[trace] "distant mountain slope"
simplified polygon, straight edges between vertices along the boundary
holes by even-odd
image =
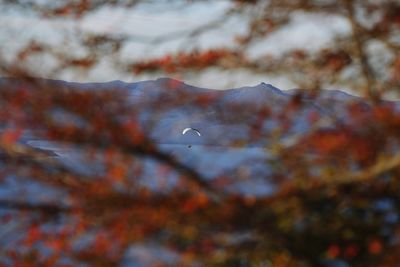
[[[173,79],[168,78],[130,83],[117,80],[103,83],[82,83],[68,82],[56,80],[36,79],[30,82],[11,78],[2,78],[0,82],[0,86],[8,85],[17,86],[33,86],[37,85],[67,89],[86,90],[94,90],[117,89],[127,91],[130,103],[136,108],[141,125],[156,143],[166,144],[207,145],[227,145],[233,143],[245,143],[249,146],[267,146],[271,132],[277,128],[281,122],[277,117],[291,110],[285,110],[296,95],[304,91],[298,90],[283,91],[269,84],[262,83],[258,85],[224,90],[217,90],[195,87]],[[360,98],[353,96],[341,91],[321,91],[318,97],[312,99],[303,94],[300,101],[302,108],[290,115],[291,127],[288,133],[298,133],[306,131],[310,128],[310,116],[330,119],[346,116],[339,112],[348,101],[364,101]],[[202,134],[201,138],[197,136],[188,137],[182,135],[182,130],[188,127],[197,128]],[[267,116],[262,125],[257,125],[260,114]],[[254,131],[259,126],[257,137],[252,136]]]

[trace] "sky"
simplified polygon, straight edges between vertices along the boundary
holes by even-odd
[[[232,4],[228,0],[206,1],[189,4],[182,1],[176,1],[174,5],[165,1],[147,1],[132,8],[112,8],[107,6],[79,20],[67,19],[46,19],[39,17],[33,12],[4,7],[0,9],[0,47],[3,58],[11,63],[16,53],[29,40],[35,39],[46,42],[55,48],[78,56],[84,54],[84,50],[76,44],[75,34],[91,32],[117,36],[121,35],[129,37],[129,41],[124,45],[118,59],[122,61],[127,60],[140,60],[153,57],[180,50],[189,50],[194,47],[207,48],[230,45],[236,35],[246,31],[244,18],[238,17],[229,20],[221,26],[193,39],[187,39],[183,33],[182,38],[177,38],[151,45],[148,41],[161,36],[170,36],[180,32],[186,32],[220,18]],[[249,53],[250,57],[258,57],[264,53],[277,54],[282,53],[294,47],[299,47],[314,50],[322,46],[328,45],[333,36],[337,34],[347,34],[350,28],[347,21],[337,17],[321,17],[302,14],[297,14],[292,17],[288,27],[284,30],[273,34],[250,49]],[[58,63],[50,56],[33,57],[30,65],[35,67],[31,70],[36,76],[57,78],[70,81],[89,82],[101,82],[113,80],[122,80],[128,82],[158,78],[160,74],[147,74],[136,76],[132,74],[122,73],[113,67],[113,56],[105,55],[100,63],[88,72],[74,72],[62,70],[55,75],[50,72]],[[276,77],[266,74],[255,74],[245,70],[225,71],[218,71],[212,68],[200,73],[182,73],[173,77],[197,86],[218,89],[223,89],[254,85],[265,82],[285,90],[297,86],[285,77]]]

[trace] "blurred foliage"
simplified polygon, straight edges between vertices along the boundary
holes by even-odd
[[[399,261],[400,169],[400,114],[396,103],[383,100],[381,96],[389,92],[398,93],[400,78],[399,36],[400,26],[400,4],[396,1],[344,0],[340,1],[320,0],[241,1],[235,0],[223,19],[233,16],[246,17],[247,33],[236,37],[234,46],[180,52],[140,62],[121,62],[120,70],[132,73],[153,72],[165,73],[200,72],[211,67],[223,69],[246,69],[254,73],[281,74],[292,79],[302,88],[286,102],[276,102],[278,107],[231,106],[228,115],[222,111],[216,114],[225,122],[239,122],[252,126],[249,139],[270,138],[269,148],[274,157],[266,164],[272,173],[258,178],[272,183],[275,189],[272,194],[259,196],[236,193],[226,189],[239,180],[234,175],[207,179],[158,147],[140,124],[141,107],[130,104],[128,92],[115,88],[101,88],[92,91],[68,88],[56,83],[32,78],[28,59],[36,54],[51,54],[61,61],[55,72],[65,68],[92,69],[104,55],[117,55],[129,38],[125,36],[83,35],[77,37],[88,53],[81,57],[74,57],[38,40],[33,40],[20,49],[14,61],[1,63],[2,72],[17,79],[0,82],[0,181],[4,183],[10,179],[23,183],[38,183],[44,190],[57,192],[57,198],[39,196],[34,202],[22,194],[13,199],[0,199],[0,220],[3,230],[0,236],[0,264],[7,266],[77,266],[80,262],[93,266],[113,266],[126,264],[127,252],[134,244],[153,245],[175,256],[173,264],[154,256],[153,265],[161,266],[397,266]],[[280,56],[266,55],[253,59],[246,55],[252,44],[288,26],[293,15],[300,13],[339,16],[349,23],[351,30],[349,34],[336,37],[329,46],[313,53],[299,47]],[[131,7],[141,1],[56,1],[8,1],[2,2],[13,7],[30,9],[46,18],[80,19],[105,5]],[[320,102],[332,110],[332,125],[323,127],[323,119],[311,111],[307,117],[312,127],[304,133],[293,133],[294,118],[306,110],[308,102],[320,99],[323,87],[344,85],[366,97],[339,104],[330,99]],[[50,140],[69,148],[77,149],[89,163],[101,162],[101,171],[94,174],[68,168],[47,151],[35,149],[22,142],[25,134],[32,135],[34,139]],[[201,94],[194,98],[179,92],[173,99],[156,98],[151,105],[165,112],[188,102],[202,109],[213,106],[221,96]],[[172,186],[161,184],[157,190],[143,185],[145,159],[154,159],[158,163],[157,175],[162,178],[175,171],[180,179]],[[389,55],[389,60],[383,61],[370,49],[371,44],[380,44]],[[275,132],[264,135],[259,126],[272,119],[277,121]],[[213,22],[191,32],[191,38],[216,27],[218,23]],[[246,147],[248,140],[235,140],[230,147]],[[177,89],[179,84],[172,81],[168,89]],[[281,142],[283,137],[290,136],[291,144]]]

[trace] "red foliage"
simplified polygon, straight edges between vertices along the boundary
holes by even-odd
[[[133,64],[132,69],[135,74],[141,73],[145,71],[163,71],[167,73],[172,73],[176,72],[180,69],[184,69],[187,70],[192,69],[196,70],[219,65],[224,64],[223,60],[227,61],[238,60],[243,60],[243,55],[235,51],[223,48],[224,49],[212,49],[204,51],[194,51],[189,53],[181,52],[175,55],[167,55],[161,58],[151,60],[140,63]]]
[[[321,67],[334,72],[337,72],[341,70],[352,62],[352,60],[350,56],[347,52],[343,51],[334,51],[326,50],[321,53],[320,58],[319,57]]]
[[[21,129],[7,129],[1,133],[0,140],[1,143],[5,145],[11,145],[17,142],[21,136],[23,132],[23,130]]]
[[[340,247],[337,245],[333,245],[329,246],[329,247],[327,251],[328,257],[332,258],[336,258],[340,255],[341,251]]]
[[[383,249],[382,242],[379,240],[373,240],[369,242],[368,247],[368,251],[372,254],[379,254],[381,253]]]
[[[164,152],[152,140],[139,122],[142,103],[130,104],[126,93],[110,88],[92,91],[58,87],[57,83],[45,84],[28,78],[12,88],[0,83],[0,118],[2,129],[0,136],[0,182],[20,185],[35,184],[34,202],[28,189],[15,190],[15,201],[0,199],[1,238],[11,231],[16,240],[0,240],[0,265],[29,266],[62,266],[64,261],[71,261],[70,265],[115,266],[122,263],[131,245],[155,244],[177,255],[176,266],[210,265],[231,266],[247,265],[302,266],[317,266],[335,259],[346,261],[351,266],[395,266],[398,262],[399,248],[400,134],[400,115],[396,104],[379,99],[356,99],[347,105],[334,98],[325,99],[318,89],[324,86],[344,86],[372,96],[397,89],[400,79],[400,61],[397,36],[400,23],[400,8],[396,1],[322,1],[256,1],[232,0],[233,4],[227,14],[250,16],[244,19],[246,32],[237,37],[234,46],[179,52],[140,62],[123,62],[120,69],[135,74],[158,71],[167,73],[196,72],[211,67],[224,69],[245,68],[258,74],[285,74],[303,87],[314,89],[310,94],[298,93],[286,102],[273,100],[271,107],[259,107],[255,104],[238,105],[228,110],[220,107],[210,109],[220,94],[199,94],[194,98],[179,90],[181,85],[177,80],[168,80],[166,87],[177,93],[172,96],[163,95],[149,106],[166,113],[175,106],[189,103],[204,113],[204,119],[221,115],[221,125],[230,129],[236,124],[245,125],[249,140],[268,141],[256,148],[268,153],[268,158],[245,163],[260,167],[253,173],[240,169],[207,179],[172,155]],[[314,51],[299,47],[278,56],[264,55],[256,59],[250,57],[247,50],[252,44],[294,21],[291,16],[310,12],[347,19],[351,28],[350,34],[337,35],[327,47]],[[109,52],[117,54],[129,36],[113,37],[93,34],[76,39],[89,54],[78,57],[39,41],[30,41],[16,53],[14,64],[2,63],[0,71],[25,78],[24,64],[37,55],[50,55],[59,60],[58,69],[91,70]],[[75,0],[45,5],[31,1],[7,1],[26,6],[44,16],[78,19],[111,1]],[[75,149],[89,165],[95,161],[94,171],[88,173],[70,168],[53,153],[27,145],[25,137],[30,134],[39,140],[53,141],[63,149]],[[233,189],[251,181],[256,190],[260,180],[273,189],[264,195],[239,193]],[[381,44],[394,57],[390,60],[373,60],[369,45],[374,42]],[[302,113],[310,126],[307,132],[294,132],[296,121]],[[245,148],[251,141],[239,139],[227,144],[227,149]],[[156,168],[148,171],[157,177],[145,177],[145,165],[148,160],[157,162]],[[328,115],[320,113],[318,105],[333,105]],[[112,1],[126,6],[137,1]],[[272,121],[274,127],[266,132],[264,127]],[[145,184],[154,182],[150,178],[157,178],[154,188]],[[54,190],[56,197],[45,194]]]

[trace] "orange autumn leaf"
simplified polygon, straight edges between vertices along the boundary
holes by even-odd
[[[382,242],[379,240],[374,240],[370,242],[369,241],[368,247],[368,251],[372,254],[377,254],[381,253],[383,249]]]
[[[126,134],[131,142],[133,143],[131,144],[140,144],[145,139],[145,135],[137,122],[132,120],[127,122],[123,125],[123,130],[126,131]]]
[[[209,202],[209,199],[207,195],[203,193],[199,193],[195,195],[184,201],[183,205],[182,206],[182,211],[185,213],[190,213],[194,212],[199,209],[206,207]]]
[[[33,245],[36,242],[42,239],[42,235],[43,235],[41,230],[39,226],[38,225],[34,225],[29,228],[25,241],[24,239],[24,243],[29,246]]]
[[[65,247],[65,243],[64,240],[60,239],[52,239],[45,242],[45,246],[52,249],[56,251],[60,251]]]
[[[16,128],[18,129],[8,129],[1,133],[0,142],[6,145],[10,145],[14,144],[19,140],[23,133],[23,129]]]
[[[349,138],[347,134],[343,132],[337,131],[326,131],[324,132],[320,132],[315,134],[308,138],[308,140],[313,147],[315,149],[320,152],[325,153],[331,153],[342,149],[348,144],[349,140]]]
[[[96,253],[106,253],[109,249],[112,244],[109,239],[106,235],[105,233],[100,233],[95,236],[95,237],[93,245],[93,251]]]
[[[356,245],[350,245],[345,248],[343,253],[346,258],[352,258],[356,256],[359,252],[359,247]]]
[[[120,164],[122,165],[117,165],[110,167],[112,168],[108,170],[108,178],[109,176],[111,180],[115,182],[119,182],[123,181],[126,176],[127,172],[127,167],[128,166]]]
[[[328,247],[327,253],[328,257],[332,258],[336,258],[340,255],[341,251],[340,247],[337,245],[332,245]]]

